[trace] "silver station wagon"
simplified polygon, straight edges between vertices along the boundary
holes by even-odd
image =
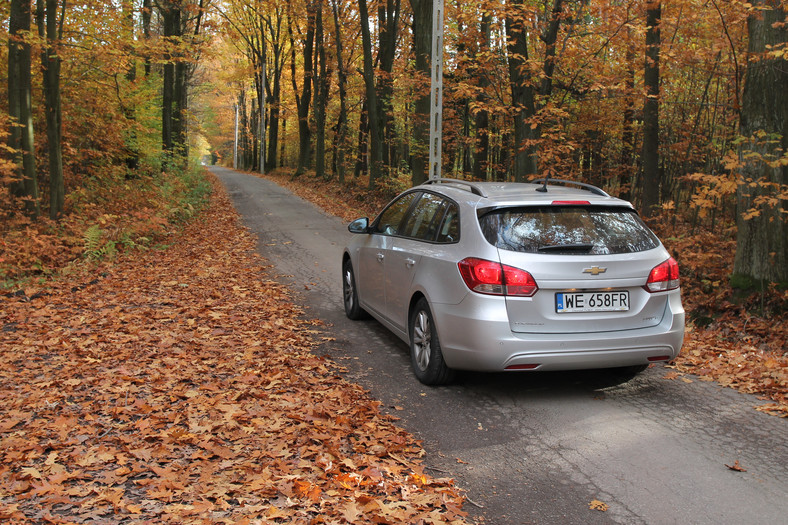
[[[348,318],[359,319],[369,314],[410,345],[412,367],[420,382],[433,386],[451,381],[456,370],[489,371],[536,371],[614,368],[624,376],[633,376],[653,362],[669,361],[678,355],[683,341],[685,316],[681,301],[678,265],[628,202],[610,196],[597,187],[571,181],[542,180],[531,183],[478,183],[449,179],[435,179],[398,195],[371,223],[366,217],[352,222],[348,228],[354,235],[344,251],[342,261],[344,306]]]

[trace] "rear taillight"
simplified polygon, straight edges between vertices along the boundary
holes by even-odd
[[[645,289],[651,293],[666,291],[675,289],[680,286],[679,269],[678,263],[672,258],[671,258],[652,269],[646,284]]]
[[[526,271],[491,261],[475,258],[466,258],[458,263],[460,273],[469,289],[481,294],[529,297],[534,295],[539,288],[531,274]]]

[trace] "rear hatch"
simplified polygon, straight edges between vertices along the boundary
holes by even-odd
[[[527,271],[533,276],[539,289],[532,297],[506,296],[510,326],[513,332],[562,334],[600,332],[639,329],[660,324],[666,310],[667,295],[663,293],[650,293],[644,287],[653,268],[670,257],[657,238],[643,223],[632,209],[624,206],[596,206],[585,205],[552,205],[497,209],[480,217],[480,224],[487,240],[497,247],[502,264]]]

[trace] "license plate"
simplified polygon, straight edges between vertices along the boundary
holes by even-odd
[[[615,291],[613,292],[570,292],[556,293],[556,313],[603,312],[625,311],[629,310],[629,291]]]

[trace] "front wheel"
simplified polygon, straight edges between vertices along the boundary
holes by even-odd
[[[427,385],[439,385],[449,383],[454,377],[454,371],[445,365],[440,344],[432,315],[426,299],[421,298],[417,303],[410,316],[409,327],[411,362],[415,374],[419,381]]]
[[[366,317],[366,313],[359,304],[358,295],[353,268],[349,259],[343,262],[342,279],[343,299],[345,312],[347,317],[353,320],[358,320]]]

